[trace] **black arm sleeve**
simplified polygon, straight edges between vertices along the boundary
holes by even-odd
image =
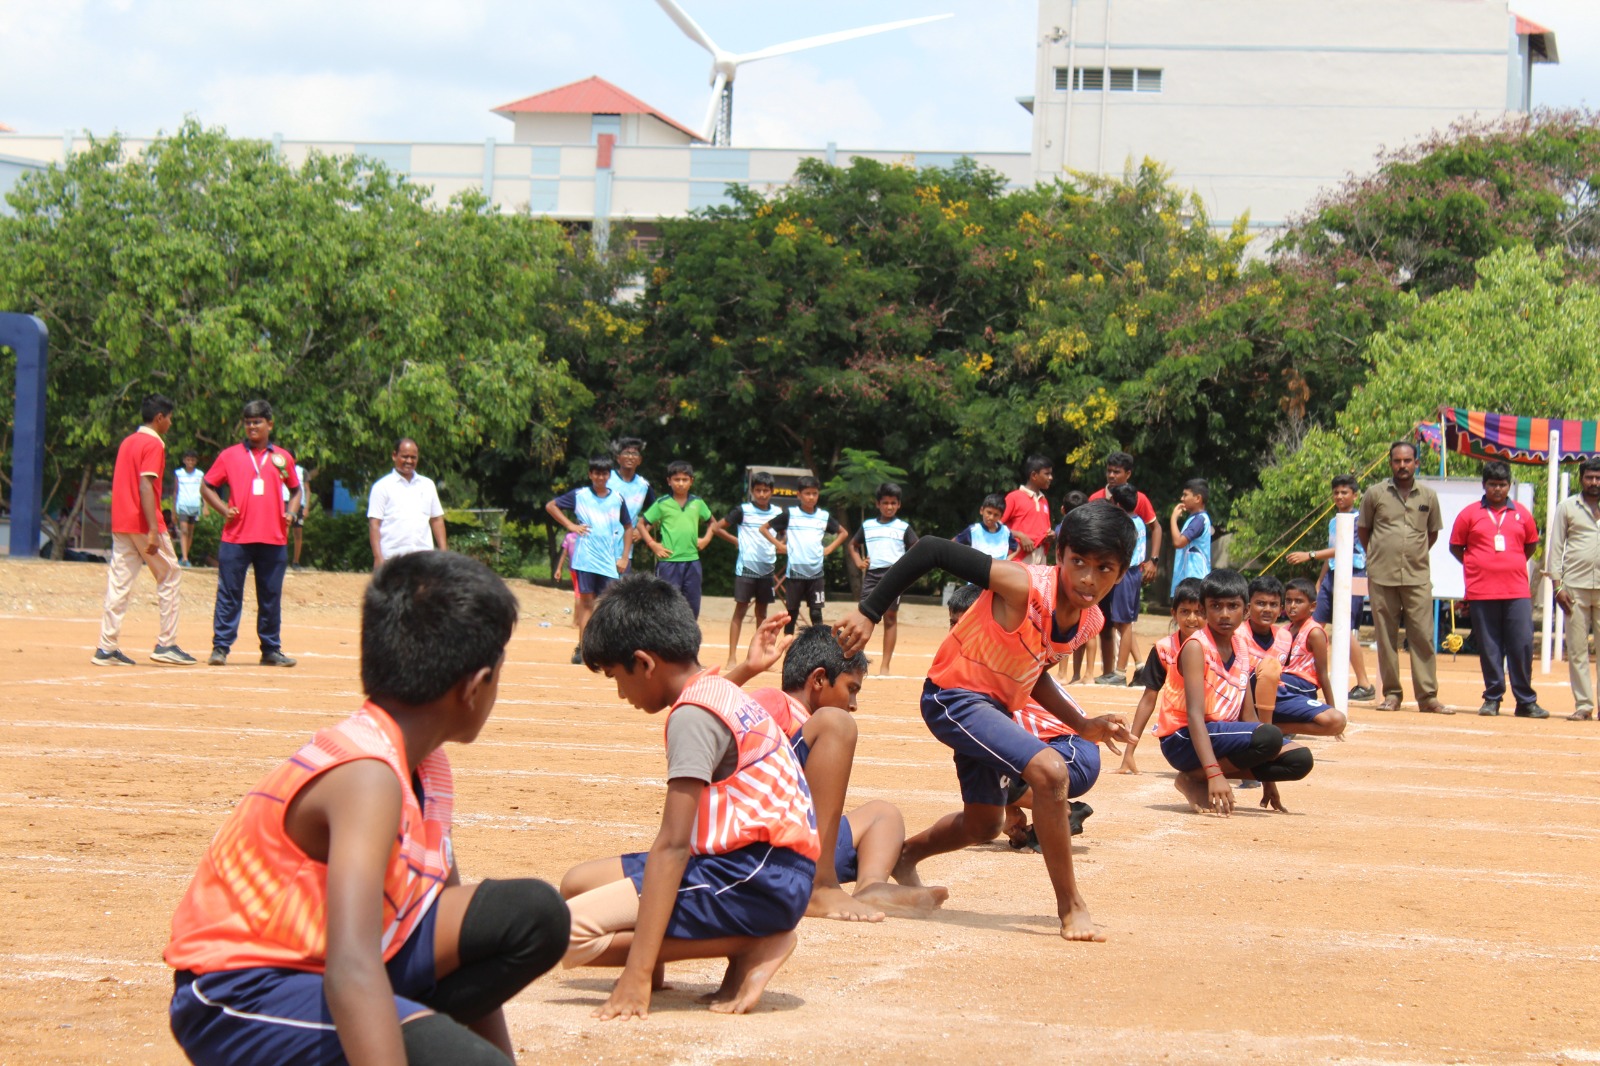
[[[862,613],[875,623],[879,622],[888,607],[920,578],[935,568],[942,569],[964,581],[987,589],[993,560],[986,553],[963,547],[943,538],[925,537],[920,539],[887,571],[869,596],[862,600],[859,606]]]

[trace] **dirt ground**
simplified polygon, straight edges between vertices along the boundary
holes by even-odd
[[[1085,895],[1107,944],[1060,942],[1042,859],[997,843],[929,861],[923,876],[952,890],[948,909],[935,919],[857,926],[806,919],[797,951],[751,1017],[714,1016],[692,1001],[721,975],[713,963],[676,965],[647,1022],[594,1022],[614,972],[552,972],[507,1006],[522,1061],[686,1063],[793,1060],[810,1050],[837,1061],[1512,1063],[1600,1061],[1595,873],[1600,867],[1600,724],[1472,717],[1481,695],[1476,660],[1442,657],[1443,698],[1469,715],[1441,718],[1354,708],[1347,742],[1313,741],[1318,766],[1306,782],[1283,787],[1291,815],[1260,812],[1250,791],[1231,820],[1188,813],[1153,742],[1141,749],[1141,776],[1103,775],[1088,800],[1096,810],[1074,851]],[[161,959],[171,913],[212,833],[243,791],[317,729],[359,705],[357,609],[361,576],[291,573],[285,592],[284,639],[299,668],[274,671],[254,665],[249,606],[231,667],[164,668],[145,661],[157,629],[153,586],[143,579],[122,640],[138,669],[92,668],[105,570],[91,565],[0,561],[0,656],[5,734],[0,740],[0,826],[7,920],[0,927],[0,1062],[182,1062],[166,1026],[171,978]],[[450,751],[458,776],[457,850],[465,877],[534,875],[554,881],[578,861],[649,846],[664,787],[659,725],[619,702],[610,684],[567,661],[574,644],[566,593],[519,585],[525,616],[513,640],[498,707],[478,743]],[[900,804],[913,831],[959,805],[948,753],[922,726],[915,698],[944,623],[941,608],[907,607],[892,676],[871,678],[863,694],[852,804],[876,797]],[[215,573],[186,573],[180,644],[205,654]],[[1073,690],[1090,712],[1133,711],[1137,691],[1088,686]],[[722,661],[729,603],[713,599],[705,609],[706,663]],[[1563,669],[1536,678],[1543,702],[1559,715],[1572,709]],[[1159,619],[1144,619],[1145,640],[1165,631]]]

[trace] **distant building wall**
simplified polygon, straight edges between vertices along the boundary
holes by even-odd
[[[18,180],[27,173],[43,169],[43,164],[33,160],[6,155],[0,155],[0,215],[9,215],[13,213],[9,205],[4,198],[14,187]],[[0,147],[9,147],[9,142],[4,142]]]

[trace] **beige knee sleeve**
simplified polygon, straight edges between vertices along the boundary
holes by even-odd
[[[631,930],[637,925],[639,902],[638,893],[631,879],[623,878],[579,895],[568,901],[571,923],[569,947],[562,960],[563,968],[572,968],[584,965],[601,955],[611,944],[617,932]]]

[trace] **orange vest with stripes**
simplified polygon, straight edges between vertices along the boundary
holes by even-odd
[[[1235,630],[1232,642],[1232,664],[1224,666],[1221,653],[1209,628],[1204,627],[1190,637],[1182,647],[1198,642],[1204,654],[1205,680],[1205,721],[1235,721],[1241,719],[1243,702],[1249,682],[1251,663],[1246,645],[1254,642],[1240,630]],[[1157,698],[1158,722],[1155,734],[1162,738],[1189,725],[1183,674],[1176,656],[1168,669],[1167,679]]]
[[[1182,632],[1174,632],[1156,643],[1155,648],[1159,661],[1169,675],[1176,664],[1181,646]]]
[[[689,704],[710,711],[730,729],[736,741],[736,769],[728,778],[708,784],[702,793],[691,837],[691,852],[698,854],[724,854],[755,843],[767,842],[815,860],[820,854],[814,807],[805,778],[784,731],[764,707],[726,679],[704,671],[691,680],[667,713],[667,721],[678,708]]]
[[[1058,575],[1057,566],[1027,565],[1031,587],[1025,617],[1014,631],[1006,631],[996,622],[993,613],[994,591],[986,589],[946,636],[937,652],[927,677],[941,688],[963,689],[990,696],[1012,713],[1023,709],[1036,681],[1045,670],[1097,636],[1105,623],[1098,605],[1082,611],[1072,638],[1058,643],[1052,639]]]
[[[1252,632],[1248,632],[1248,623],[1239,630],[1245,633],[1245,641],[1252,670],[1256,669],[1261,662],[1269,658],[1277,660],[1280,665],[1287,661],[1290,653],[1292,637],[1286,626],[1272,626],[1273,640],[1269,648],[1262,648]]]
[[[283,822],[290,803],[304,787],[331,768],[361,759],[377,759],[389,765],[402,789],[402,810],[384,876],[382,956],[387,961],[397,953],[436,900],[451,870],[452,773],[443,750],[434,750],[417,767],[424,798],[419,804],[405,760],[403,735],[388,714],[369,701],[352,717],[319,733],[246,794],[215,836],[173,918],[172,935],[163,956],[172,968],[202,973],[272,966],[320,973],[325,968],[327,944],[327,866],[308,857],[290,837]]]
[[[1286,657],[1284,674],[1292,674],[1314,685],[1319,685],[1319,680],[1314,656],[1309,647],[1309,638],[1314,628],[1319,628],[1316,622],[1307,620],[1292,638],[1291,645]]]
[[[798,738],[803,727],[812,715],[804,704],[780,689],[769,687],[751,692],[748,696],[763,707],[778,725],[780,730],[793,742]]]

